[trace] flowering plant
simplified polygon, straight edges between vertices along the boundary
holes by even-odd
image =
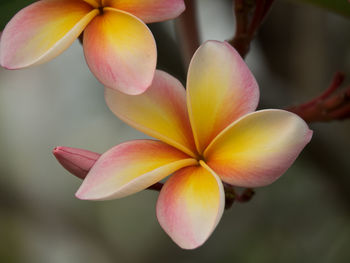
[[[197,50],[190,64],[186,91],[178,80],[165,72],[157,71],[151,87],[142,95],[130,96],[108,88],[105,89],[105,97],[108,106],[118,117],[137,129],[160,140],[138,140],[126,142],[116,146],[104,153],[93,166],[76,194],[78,198],[86,200],[105,200],[124,197],[145,189],[173,173],[161,189],[157,204],[157,218],[166,233],[182,248],[193,249],[203,244],[217,225],[223,213],[225,205],[225,194],[222,182],[241,187],[258,187],[270,184],[280,177],[293,162],[311,138],[312,134],[305,122],[295,114],[281,110],[263,110],[254,112],[258,104],[259,92],[255,79],[237,52],[226,42],[208,41]],[[59,147],[55,153],[60,161]]]

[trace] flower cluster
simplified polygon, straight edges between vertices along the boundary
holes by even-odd
[[[151,22],[171,18],[181,13],[185,7],[182,0],[123,0],[42,0],[24,9],[13,18],[5,29],[0,46],[0,63],[7,68],[19,68],[45,62],[62,52],[84,29],[83,46],[87,62],[92,72],[105,86],[105,99],[108,106],[115,115],[130,125],[158,140],[136,140],[123,143],[112,148],[100,156],[86,151],[80,151],[94,161],[69,160],[74,155],[66,154],[63,158],[59,150],[53,151],[63,166],[73,173],[89,172],[76,194],[79,199],[90,200],[106,200],[124,197],[143,190],[171,175],[160,191],[156,209],[158,221],[166,233],[182,248],[193,249],[203,244],[214,230],[222,216],[225,205],[223,182],[231,185],[245,187],[259,187],[269,185],[277,179],[288,169],[311,138],[312,132],[301,118],[291,112],[280,110],[256,110],[259,99],[258,85],[252,74],[238,53],[227,42],[207,41],[195,52],[189,67],[186,90],[178,80],[163,71],[155,70],[156,58],[155,44],[152,35],[142,21]]]

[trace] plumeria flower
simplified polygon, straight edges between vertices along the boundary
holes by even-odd
[[[182,13],[185,8],[183,0],[42,0],[32,4],[18,12],[11,20],[4,29],[0,45],[0,65],[9,69],[17,69],[40,64],[49,61],[67,49],[84,30],[83,45],[86,60],[89,67],[98,80],[106,86],[128,94],[139,94],[145,91],[150,85],[153,79],[156,65],[157,55],[155,40],[151,32],[145,23],[161,21],[173,18]]]
[[[96,154],[70,148],[56,148],[56,154],[61,156],[61,163],[72,172],[84,176],[89,171],[76,195],[81,200],[105,200],[124,197],[142,190],[172,174],[161,189],[156,208],[158,221],[167,234],[182,248],[193,249],[203,244],[214,230],[224,211],[225,196],[223,182],[239,187],[259,187],[271,184],[288,169],[311,138],[312,132],[301,118],[287,111],[274,109],[254,111],[258,105],[259,93],[258,86],[252,74],[237,52],[227,42],[208,41],[197,50],[190,64],[186,91],[179,81],[165,72],[157,71],[151,87],[142,95],[130,96],[106,87],[105,92],[106,102],[114,114],[135,128],[159,140],[136,140],[123,143],[114,147],[103,154],[97,159]],[[85,155],[92,157],[87,159],[81,158]]]

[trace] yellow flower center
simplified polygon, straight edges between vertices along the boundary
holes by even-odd
[[[199,163],[201,161],[206,162],[206,161],[203,154],[198,154],[197,152],[195,160],[196,159]]]
[[[102,7],[98,7],[98,9],[100,13],[101,16],[103,13],[103,9],[105,9],[101,6]]]

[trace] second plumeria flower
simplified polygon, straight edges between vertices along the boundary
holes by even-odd
[[[145,23],[156,22],[174,18],[183,12],[185,8],[183,0],[65,0],[42,0],[32,4],[18,12],[6,26],[2,35],[0,46],[0,65],[9,69],[18,69],[47,62],[57,56],[69,47],[78,36],[84,31],[83,46],[87,63],[90,69],[96,77],[100,81],[106,86],[128,94],[139,94],[145,91],[152,82],[155,70],[157,58],[156,44],[151,32]]]
[[[131,96],[106,88],[105,93],[106,102],[114,114],[133,127],[159,140],[136,140],[123,143],[112,148],[98,158],[97,154],[79,149],[59,147],[54,150],[54,154],[63,166],[74,174],[82,178],[86,177],[76,195],[79,199],[92,200],[105,200],[124,197],[147,188],[172,174],[161,189],[156,208],[158,221],[168,235],[182,248],[193,249],[203,244],[213,231],[221,218],[225,204],[225,196],[223,182],[236,186],[247,187],[259,187],[268,185],[275,181],[288,169],[311,138],[312,132],[301,118],[290,112],[274,109],[255,111],[259,98],[259,90],[255,79],[238,53],[227,42],[208,41],[199,48],[193,57],[189,67],[186,91],[178,80],[165,72],[157,71],[151,87],[141,95]]]

